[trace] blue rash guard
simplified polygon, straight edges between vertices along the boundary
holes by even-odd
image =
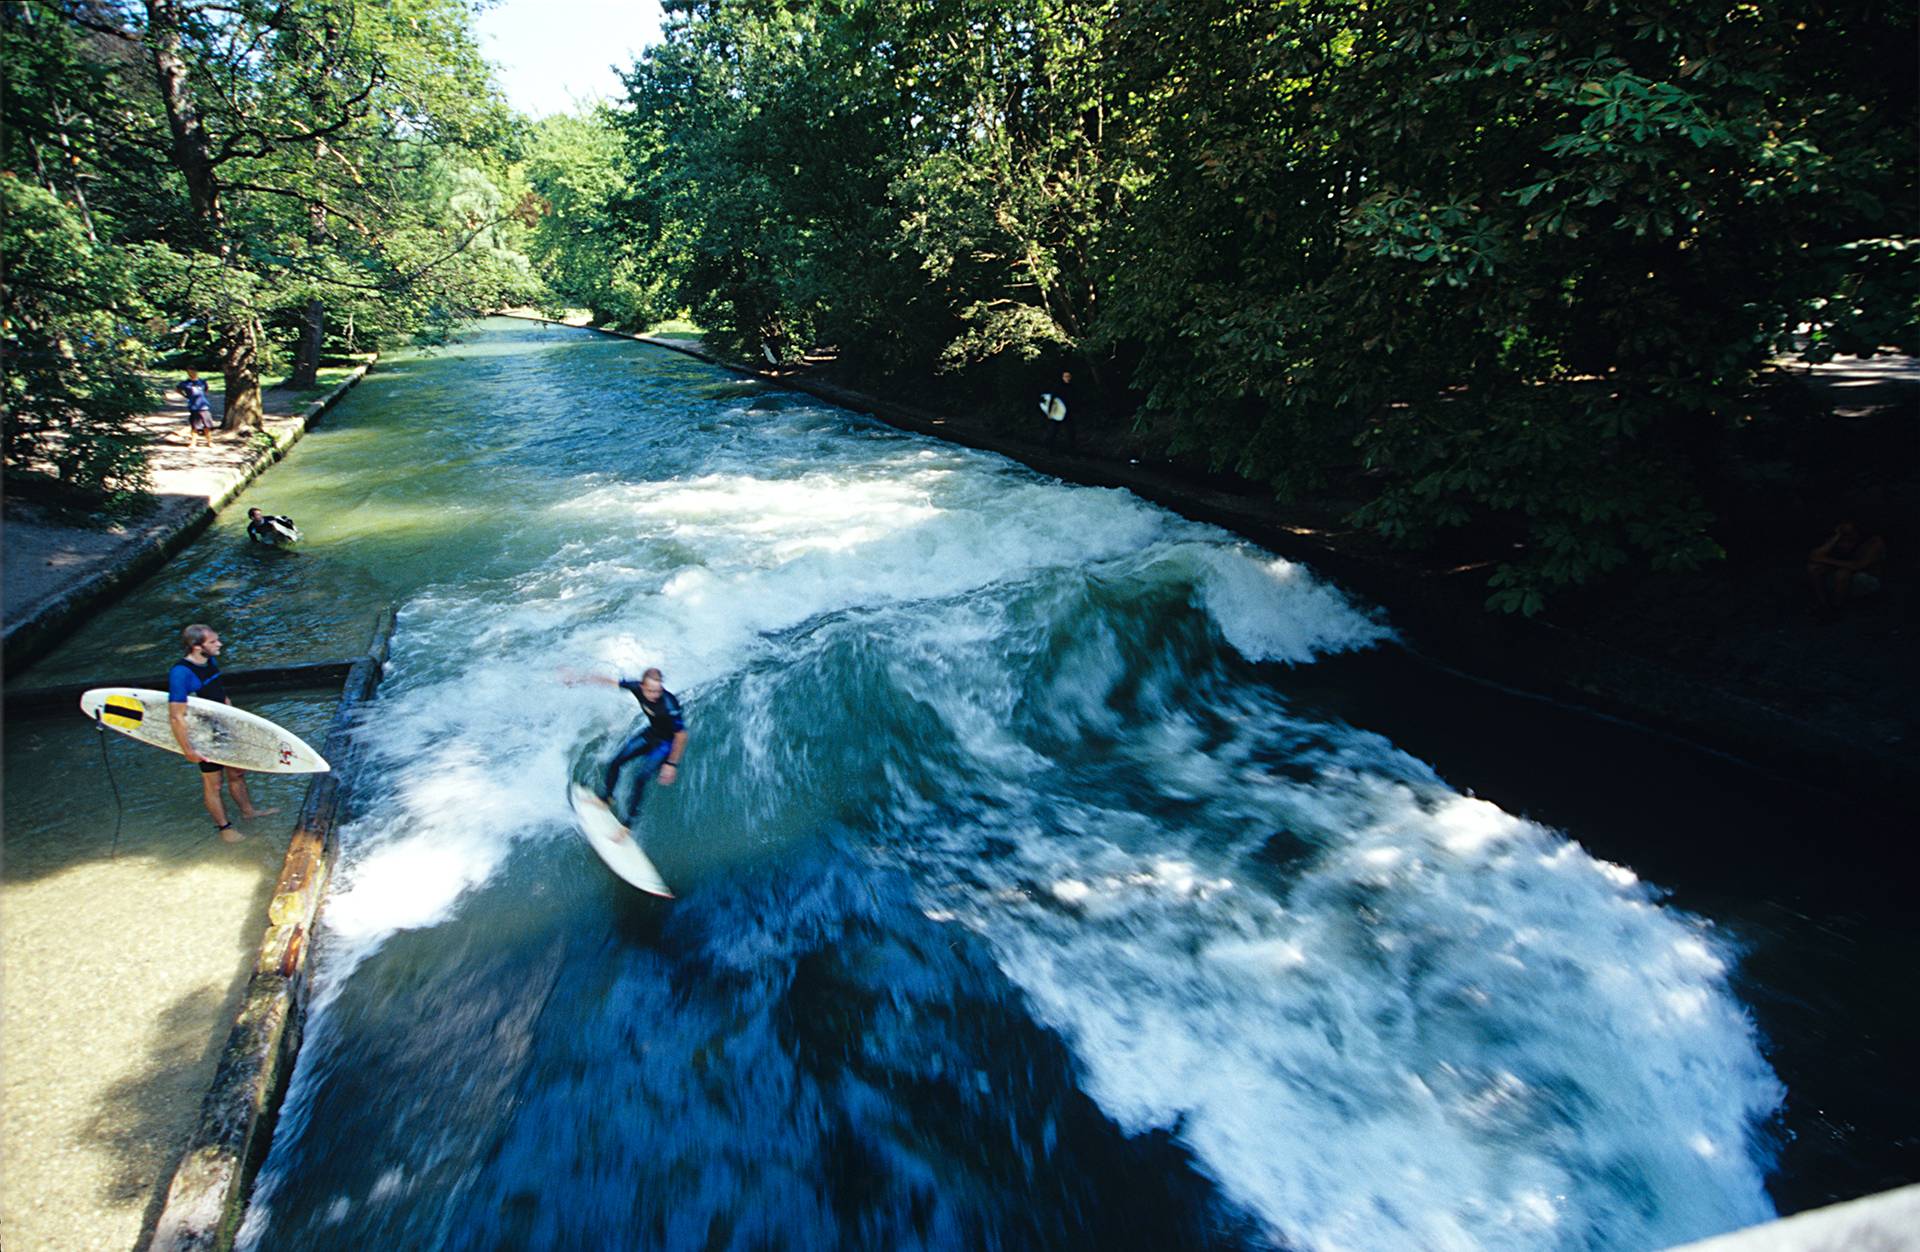
[[[632,694],[640,704],[646,720],[645,725],[631,733],[614,755],[606,771],[604,791],[609,798],[613,795],[619,771],[630,760],[640,759],[644,762],[638,787],[644,788],[665,761],[672,749],[674,736],[687,730],[680,704],[674,695],[663,688],[659,700],[651,703],[641,694],[641,680],[621,680],[618,685]]]
[[[183,381],[178,388],[185,398],[189,415],[197,413],[210,413],[210,398],[208,385],[204,379],[190,379]]]
[[[190,696],[222,703],[229,701],[216,660],[210,659],[200,665],[183,659],[175,663],[169,673],[169,703],[185,703]]]
[[[185,704],[190,696],[221,703],[229,703],[223,678],[214,659],[210,657],[206,662],[198,664],[182,659],[171,668],[168,680],[169,704]],[[222,767],[215,763],[203,760],[198,765],[203,774],[219,773]]]

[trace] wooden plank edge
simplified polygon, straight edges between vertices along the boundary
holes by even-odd
[[[382,677],[395,619],[390,607],[381,613],[368,652],[351,665],[323,750],[336,769],[311,781],[268,910],[268,922],[243,999],[185,1154],[175,1170],[146,1252],[228,1252],[238,1232],[254,1178],[267,1150],[303,1033],[311,966],[308,941],[337,852],[336,835],[346,790],[344,781],[354,754],[353,734],[363,705],[372,699]]]

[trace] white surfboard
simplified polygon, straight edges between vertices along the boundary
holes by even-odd
[[[673,893],[650,860],[640,848],[632,833],[593,791],[577,783],[569,785],[569,800],[580,829],[593,849],[614,873],[631,885],[645,892],[672,899]]]
[[[245,770],[289,774],[329,772],[329,763],[296,735],[269,720],[229,705],[190,696],[187,701],[187,732],[196,752],[207,760]],[[168,692],[138,688],[94,688],[82,693],[79,707],[91,719],[139,741],[177,753],[182,751],[171,730]]]
[[[1067,406],[1064,399],[1051,393],[1045,393],[1041,396],[1039,406],[1044,416],[1053,421],[1058,422],[1063,421],[1067,415]]]

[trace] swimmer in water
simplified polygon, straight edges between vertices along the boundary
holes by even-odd
[[[255,507],[248,510],[249,519],[247,533],[251,540],[270,546],[278,546],[298,541],[300,533],[290,517],[283,516],[265,515],[260,508]]]

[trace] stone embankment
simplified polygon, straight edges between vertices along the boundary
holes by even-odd
[[[46,652],[80,615],[159,566],[196,536],[220,509],[287,451],[372,368],[376,358],[371,355],[317,400],[278,388],[263,393],[266,415],[263,431],[220,434],[213,449],[185,447],[183,411],[159,411],[138,419],[138,426],[153,438],[152,507],[130,520],[97,529],[63,524],[30,505],[10,501],[4,526],[4,655],[7,672],[15,673]]]

